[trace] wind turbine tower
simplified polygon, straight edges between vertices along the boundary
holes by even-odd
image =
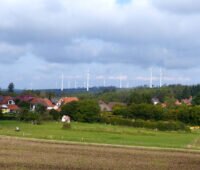
[[[122,87],[122,75],[120,74],[119,81],[120,85],[119,83],[120,90]]]
[[[62,72],[61,81],[61,91],[65,90],[64,89],[64,76]]]
[[[87,74],[86,87],[87,92],[89,92],[89,88],[90,84],[89,86],[90,82],[90,70],[88,70]]]
[[[127,88],[130,88],[130,85],[128,80],[127,83]]]

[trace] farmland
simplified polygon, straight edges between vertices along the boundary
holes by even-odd
[[[81,169],[85,170],[92,169],[117,169],[121,170],[122,169],[126,170],[133,169],[145,170],[160,169],[175,169],[188,170],[190,169],[195,170],[199,169],[200,163],[200,154],[196,152],[184,151],[178,151],[155,149],[157,150],[149,149],[141,149],[121,147],[93,146],[89,145],[75,144],[59,143],[48,141],[33,140],[18,139],[11,137],[0,137],[0,167],[3,169],[11,169],[13,170],[18,169],[22,170],[43,169],[41,170],[50,169],[71,169],[69,170],[77,169]]]
[[[79,123],[73,122],[70,129],[64,130],[62,128],[62,124],[59,122],[45,122],[40,125],[33,125],[30,123],[26,123],[15,121],[0,121],[0,135],[5,136],[14,136],[26,138],[32,138],[53,140],[60,141],[67,141],[85,143],[109,144],[114,145],[142,146],[149,147],[173,148],[192,149],[200,149],[200,131],[195,131],[191,133],[187,132],[180,131],[172,132],[163,132],[159,131],[136,128],[117,126],[108,125],[102,124],[95,124]],[[19,127],[21,131],[17,132],[15,131],[15,127]]]

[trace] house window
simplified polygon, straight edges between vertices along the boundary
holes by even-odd
[[[8,103],[8,105],[12,105],[15,104],[13,100],[9,100]]]

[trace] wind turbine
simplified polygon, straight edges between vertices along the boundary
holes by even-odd
[[[90,80],[90,70],[88,70],[87,74],[86,87],[87,92],[89,92]]]
[[[119,87],[121,90],[122,86],[122,75],[120,73],[119,82]]]
[[[61,81],[61,91],[65,90],[64,89],[64,74],[62,72]]]
[[[130,87],[129,82],[128,80],[127,83],[127,89]]]

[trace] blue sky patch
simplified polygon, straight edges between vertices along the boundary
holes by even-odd
[[[116,0],[118,4],[126,4],[131,2],[133,0]]]

